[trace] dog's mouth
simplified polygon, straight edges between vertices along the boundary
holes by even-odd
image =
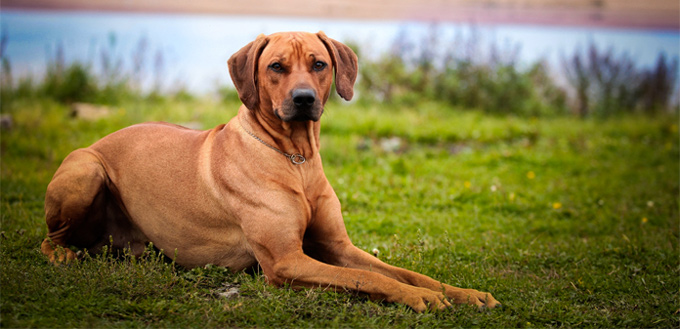
[[[321,114],[317,115],[312,115],[308,113],[296,113],[289,121],[295,121],[299,122],[310,121],[316,122],[319,121]]]
[[[293,108],[287,111],[283,111],[279,109],[275,109],[274,113],[279,120],[286,122],[300,122],[311,121],[315,122],[319,121],[323,113],[323,108],[316,106],[310,109],[302,110]]]

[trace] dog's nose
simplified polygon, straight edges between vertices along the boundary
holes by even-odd
[[[293,100],[294,105],[298,108],[311,108],[314,103],[316,99],[315,91],[312,89],[295,89],[292,94]]]

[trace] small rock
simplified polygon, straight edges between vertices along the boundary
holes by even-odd
[[[112,112],[110,108],[103,106],[85,103],[73,103],[71,106],[71,117],[77,118],[89,121],[94,121],[110,116]]]
[[[383,151],[388,152],[395,152],[399,151],[402,145],[402,140],[398,137],[392,137],[390,138],[384,138],[380,139],[380,146]]]
[[[363,151],[371,149],[372,141],[370,138],[362,138],[357,144],[356,149],[359,151]]]
[[[220,297],[228,299],[238,297],[240,291],[238,286],[228,286],[222,289],[224,289],[225,290],[217,291],[214,293]]]
[[[12,129],[13,127],[13,117],[9,114],[3,114],[1,115],[0,116],[0,130],[4,131],[8,131]]]
[[[461,153],[466,153],[470,151],[471,150],[470,147],[465,145],[466,144],[459,143],[457,144],[453,144],[448,147],[448,150],[451,155],[455,155]]]
[[[189,122],[180,123],[179,125],[190,129],[197,130],[202,130],[203,128],[203,126],[201,122],[193,121]]]

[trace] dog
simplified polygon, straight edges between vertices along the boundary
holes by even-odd
[[[260,35],[228,59],[230,74],[242,103],[238,114],[227,123],[206,131],[197,131],[166,123],[145,123],[128,127],[108,135],[89,147],[73,151],[63,161],[46,189],[45,212],[48,234],[40,249],[55,265],[78,258],[69,247],[84,248],[95,254],[106,246],[118,249],[128,248],[133,255],[141,255],[150,242],[183,267],[190,268],[212,264],[238,271],[259,265],[269,284],[296,287],[319,287],[364,293],[372,299],[404,304],[419,312],[442,309],[454,303],[475,305],[481,308],[494,308],[501,305],[491,294],[447,285],[421,274],[389,265],[353,245],[346,232],[339,200],[324,174],[319,149],[320,120],[335,77],[336,92],[345,100],[352,100],[358,67],[357,56],[349,47],[322,33],[291,32]]]

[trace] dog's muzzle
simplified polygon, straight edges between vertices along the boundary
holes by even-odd
[[[291,102],[292,112],[288,118],[282,118],[286,121],[318,121],[322,113],[320,102],[317,97],[315,89],[301,88],[292,90],[291,95]]]

